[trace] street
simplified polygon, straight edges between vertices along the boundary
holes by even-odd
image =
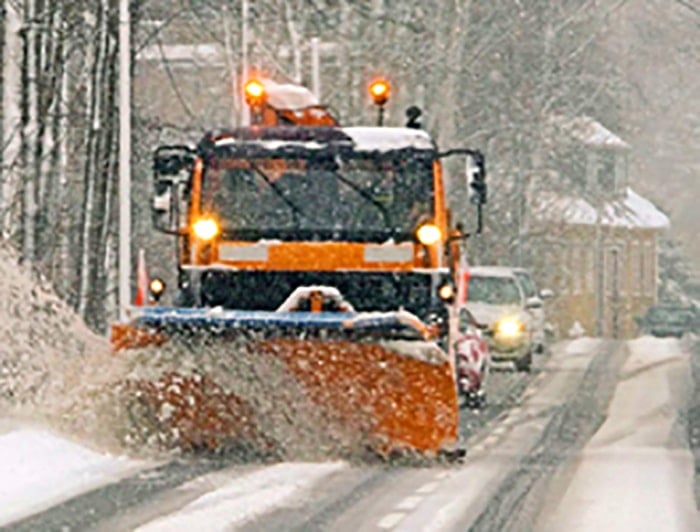
[[[160,465],[79,495],[10,526],[14,530],[180,530],[185,529],[270,531],[275,530],[578,530],[605,529],[628,530],[698,530],[699,517],[693,494],[693,457],[687,444],[694,425],[685,422],[693,391],[690,351],[698,348],[686,342],[645,338],[628,342],[583,339],[558,344],[550,356],[537,356],[532,374],[497,371],[490,376],[488,405],[481,411],[462,411],[461,430],[469,450],[465,463],[421,465],[352,464],[347,462],[255,464],[237,464],[227,458],[195,459]]]

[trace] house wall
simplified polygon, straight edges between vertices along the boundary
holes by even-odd
[[[606,337],[629,338],[638,334],[634,317],[642,315],[656,300],[657,288],[657,233],[652,230],[637,228],[601,228],[600,246],[596,245],[596,226],[551,226],[548,236],[541,239],[537,246],[541,251],[539,259],[533,261],[533,269],[542,286],[555,290],[556,298],[549,304],[548,315],[562,336],[566,336],[577,321],[590,336],[596,334],[597,290],[601,289],[603,294],[602,309],[602,335]]]

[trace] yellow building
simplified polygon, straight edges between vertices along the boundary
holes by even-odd
[[[669,227],[669,219],[651,202],[630,188],[627,172],[630,147],[623,141],[592,118],[582,117],[574,120],[555,119],[557,130],[566,134],[567,140],[554,153],[564,161],[557,176],[568,184],[555,192],[550,185],[546,192],[537,194],[535,211],[530,230],[538,256],[532,258],[532,266],[542,285],[553,288],[557,295],[550,308],[550,317],[561,335],[566,335],[577,322],[587,334],[621,338],[636,336],[637,330],[634,318],[642,314],[656,301],[658,280],[658,234]]]

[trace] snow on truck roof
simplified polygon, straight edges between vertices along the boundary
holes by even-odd
[[[355,149],[359,151],[388,151],[411,148],[421,150],[430,150],[435,149],[435,145],[427,132],[417,129],[398,127],[347,127],[342,129],[353,141],[355,145]]]
[[[260,80],[264,87],[267,95],[267,100],[270,105],[277,109],[300,110],[305,108],[321,105],[318,99],[307,87],[289,83],[279,83],[266,78]]]
[[[290,146],[316,150],[322,148],[329,143],[351,143],[354,149],[361,152],[387,152],[404,149],[427,150],[435,150],[435,146],[429,134],[422,130],[398,127],[348,127],[344,128],[324,127],[282,126],[278,127],[254,128],[239,128],[217,135],[214,141],[216,146],[232,146],[255,145],[267,150],[275,150]]]

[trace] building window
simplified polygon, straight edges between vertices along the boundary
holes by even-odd
[[[570,271],[569,248],[565,246],[559,249],[559,256],[561,267],[560,287],[559,290],[562,294],[570,294]]]
[[[587,275],[586,249],[580,246],[576,246],[571,249],[572,259],[572,285],[574,294],[581,294],[584,290],[584,286],[585,278]]]
[[[644,295],[645,277],[645,264],[642,244],[638,241],[634,241],[631,246],[630,251],[630,261],[632,268],[631,292],[636,295]]]
[[[605,259],[605,293],[609,295],[620,296],[620,279],[621,275],[620,266],[620,249],[613,247],[606,250]]]
[[[642,254],[642,260],[644,267],[644,294],[648,296],[654,296],[656,287],[656,278],[655,265],[656,259],[652,242],[645,242],[644,247],[644,251]]]
[[[615,189],[615,177],[616,167],[615,152],[608,150],[606,151],[602,151],[597,154],[596,175],[596,183],[599,191],[604,192],[613,192]]]
[[[595,292],[595,283],[596,267],[595,254],[594,249],[588,248],[585,251],[586,258],[585,275],[585,288],[588,293],[592,293]]]

